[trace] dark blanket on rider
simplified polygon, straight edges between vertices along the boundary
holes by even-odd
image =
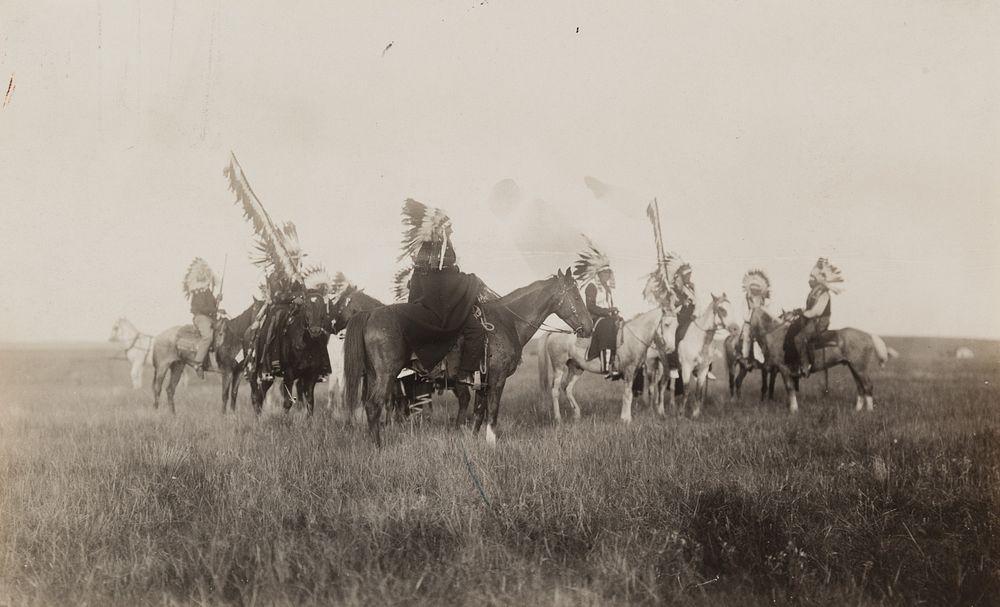
[[[482,282],[473,274],[462,273],[456,268],[446,268],[441,270],[415,274],[411,280],[411,302],[389,305],[399,322],[404,339],[425,369],[430,370],[447,355],[454,345],[482,290]]]
[[[591,342],[587,354],[587,361],[592,360],[599,356],[602,350],[609,350],[616,351],[617,347],[618,325],[616,316],[605,316],[597,319],[593,330]]]

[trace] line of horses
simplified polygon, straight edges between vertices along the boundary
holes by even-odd
[[[320,377],[309,351],[329,348],[333,373],[330,378],[328,402],[346,419],[365,417],[372,440],[380,446],[383,414],[396,399],[397,377],[412,357],[392,308],[350,284],[329,300],[313,291],[291,309],[281,354],[284,373],[279,385],[285,411],[302,399],[310,416],[314,410],[314,387]],[[555,422],[561,421],[560,398],[565,393],[574,419],[580,417],[580,408],[573,389],[583,372],[600,373],[599,361],[585,359],[593,324],[569,269],[529,284],[481,306],[488,323],[487,387],[475,393],[473,432],[478,432],[485,423],[486,442],[494,443],[504,385],[521,362],[523,348],[553,313],[571,327],[570,333],[547,332],[539,341],[539,376],[542,398],[551,405]],[[677,319],[672,310],[655,307],[621,324],[618,339],[618,369],[624,373],[620,419],[629,423],[637,384],[643,384],[641,392],[657,415],[665,415],[667,401],[676,412],[677,381],[692,389],[684,392],[682,405],[696,418],[701,412],[717,335],[727,331],[728,299],[717,295],[696,315],[680,343],[675,343]],[[820,369],[845,364],[855,380],[858,392],[856,409],[873,409],[871,370],[885,363],[892,352],[880,337],[852,328],[829,331],[816,347]],[[252,327],[263,303],[256,300],[235,318],[220,318],[215,330],[215,354],[222,377],[222,411],[235,410],[239,384],[254,337]],[[762,392],[773,396],[775,377],[782,376],[792,413],[798,410],[799,378],[786,361],[784,343],[790,320],[774,316],[761,306],[750,310],[750,333],[764,352]],[[169,408],[174,412],[174,393],[186,367],[191,361],[197,336],[193,325],[169,328],[152,340],[154,408],[165,382]],[[457,347],[429,374],[444,382],[459,399],[455,426],[465,424],[473,394],[467,387],[454,381],[458,352]],[[724,340],[731,394],[736,394],[748,369],[737,355],[734,332]],[[250,376],[251,402],[259,414],[273,381]],[[125,324],[119,321],[111,338],[121,342],[133,339]],[[344,331],[343,341],[329,337]]]

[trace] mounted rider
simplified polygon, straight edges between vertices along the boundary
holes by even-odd
[[[213,343],[215,323],[219,310],[218,305],[221,298],[221,292],[218,298],[212,293],[216,283],[215,276],[209,265],[202,258],[198,257],[193,260],[186,273],[183,282],[183,289],[185,294],[190,300],[190,308],[193,318],[193,323],[200,336],[196,344],[196,353],[192,362],[198,377],[204,380],[204,371],[208,364],[207,355]]]
[[[814,357],[813,341],[828,330],[830,319],[832,294],[839,294],[840,288],[833,286],[844,281],[839,269],[831,264],[826,258],[819,258],[809,274],[810,291],[807,297],[805,309],[796,310],[797,316],[790,326],[786,339],[792,339],[801,366],[800,374],[806,378],[815,364]]]
[[[759,269],[751,269],[744,276],[742,282],[748,313],[739,335],[741,357],[743,365],[748,366],[752,365],[753,340],[750,330],[750,314],[754,308],[766,306],[770,298],[770,282],[766,273]]]
[[[584,300],[588,311],[594,321],[594,328],[586,360],[592,360],[600,355],[601,369],[607,379],[617,380],[622,378],[623,374],[617,370],[617,363],[616,359],[618,332],[621,321],[618,309],[614,305],[613,292],[615,281],[609,258],[596,247],[591,240],[584,235],[587,246],[580,254],[574,266],[574,274],[577,281],[585,285]]]
[[[404,232],[403,249],[398,261],[410,255],[413,265],[406,302],[393,305],[401,321],[404,338],[425,370],[430,371],[449,353],[459,335],[461,340],[457,381],[477,391],[485,387],[485,369],[486,331],[481,309],[477,304],[486,297],[488,290],[476,275],[462,272],[457,264],[457,257],[451,240],[452,228],[450,219],[443,210],[430,207],[409,198],[403,205],[402,216],[408,227]]]

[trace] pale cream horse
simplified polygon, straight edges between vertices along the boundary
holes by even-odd
[[[590,344],[590,338],[578,338],[574,335],[549,333],[542,338],[539,349],[539,374],[542,392],[551,394],[554,421],[561,422],[560,395],[564,390],[572,408],[572,418],[580,418],[580,407],[574,395],[574,385],[584,371],[602,373],[599,357],[589,361],[585,358]],[[639,315],[624,323],[618,333],[617,368],[624,375],[622,383],[623,391],[620,419],[626,422],[632,421],[633,379],[638,369],[645,360],[649,349],[672,351],[676,326],[676,316],[658,307]],[[563,390],[563,379],[568,373],[568,382]]]
[[[114,322],[109,338],[109,342],[117,342],[124,347],[123,353],[130,364],[130,377],[134,389],[142,389],[144,369],[145,365],[151,361],[151,354],[153,346],[153,336],[139,331],[126,317],[121,317]]]
[[[712,295],[712,302],[692,322],[688,327],[684,337],[677,346],[675,363],[679,360],[680,368],[671,367],[667,358],[651,351],[646,360],[646,394],[661,416],[664,411],[664,403],[668,395],[672,407],[676,412],[676,404],[674,387],[676,380],[669,372],[674,368],[683,382],[686,403],[691,395],[691,378],[695,379],[692,417],[699,417],[702,403],[707,393],[707,381],[711,363],[718,353],[714,340],[717,333],[726,330],[726,317],[728,313],[728,299],[724,292],[721,296]]]

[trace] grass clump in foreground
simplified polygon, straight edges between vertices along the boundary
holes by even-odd
[[[363,431],[341,427],[323,410],[311,421],[295,416],[254,419],[243,404],[239,416],[219,416],[217,384],[195,382],[179,396],[177,418],[149,409],[149,394],[119,387],[123,380],[97,355],[38,359],[34,374],[10,372],[3,377],[0,417],[0,600],[18,604],[89,603],[379,604],[507,604],[722,603],[991,604],[1000,596],[998,532],[1000,461],[995,364],[977,361],[971,371],[981,382],[920,360],[887,371],[878,379],[879,409],[871,415],[848,411],[850,380],[834,381],[834,397],[824,402],[807,387],[802,414],[792,418],[778,405],[726,404],[720,393],[703,419],[655,418],[644,408],[630,428],[616,423],[618,387],[590,377],[579,385],[587,403],[582,422],[555,427],[531,403],[538,397],[530,364],[507,387],[499,447],[489,450],[479,438],[446,429],[442,406],[425,428],[394,427],[384,450],[375,452]]]

